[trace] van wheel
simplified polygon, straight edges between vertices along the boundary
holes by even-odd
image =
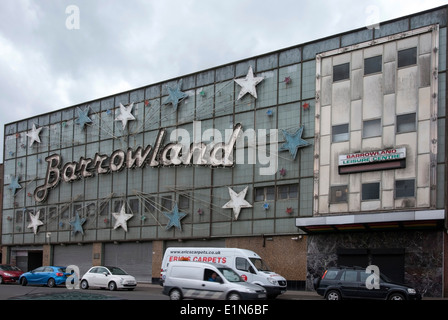
[[[169,294],[170,300],[182,300],[182,296],[181,292],[177,289],[172,289]]]
[[[326,298],[328,300],[341,300],[342,297],[341,296],[340,292],[336,290],[331,290],[327,293]]]
[[[231,292],[228,296],[227,299],[230,300],[241,300],[241,298],[239,294],[235,292]]]

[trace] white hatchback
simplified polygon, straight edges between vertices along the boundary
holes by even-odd
[[[91,287],[107,288],[112,291],[118,289],[123,289],[132,290],[136,287],[137,283],[134,277],[125,272],[123,269],[117,267],[103,266],[96,266],[91,268],[85,273],[81,279],[81,289],[87,289]]]

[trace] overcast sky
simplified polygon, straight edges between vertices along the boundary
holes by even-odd
[[[5,124],[51,111],[213,67],[357,28],[447,4],[447,1],[427,0],[384,0],[380,1],[348,0],[227,0],[223,1],[205,0],[0,0],[0,142],[3,138]],[[3,162],[3,148],[0,148],[0,162]]]

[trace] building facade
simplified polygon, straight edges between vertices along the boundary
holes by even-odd
[[[43,264],[78,265],[82,272],[92,265],[112,264],[124,267],[140,281],[157,281],[164,249],[171,246],[240,247],[254,250],[262,256],[272,268],[288,280],[290,288],[312,289],[312,280],[328,266],[348,264],[364,265],[375,264],[392,277],[410,282],[430,295],[441,296],[445,289],[444,271],[446,192],[445,126],[446,86],[446,26],[447,10],[446,6],[379,24],[379,28],[363,28],[243,60],[11,123],[5,125],[2,237],[2,260],[27,270]]]

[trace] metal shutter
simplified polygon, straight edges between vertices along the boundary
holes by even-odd
[[[78,266],[80,272],[80,276],[84,275],[92,265],[92,245],[67,245],[61,246],[55,245],[53,252],[53,265],[58,266],[63,266],[74,265]]]
[[[142,243],[122,243],[118,244],[108,243],[104,245],[104,264],[107,266],[114,266],[122,268],[131,275],[135,277],[137,281],[146,282],[152,282],[152,242],[144,242]]]

